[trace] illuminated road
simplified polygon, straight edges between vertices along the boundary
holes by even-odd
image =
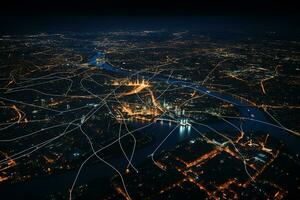
[[[172,85],[176,85],[187,88],[191,88],[206,95],[216,98],[222,101],[230,103],[234,105],[239,109],[240,115],[239,117],[227,119],[229,123],[222,121],[211,122],[206,126],[193,124],[192,128],[184,127],[183,126],[177,127],[168,123],[164,123],[164,125],[157,123],[150,124],[150,126],[144,129],[146,133],[153,133],[154,142],[146,146],[136,150],[132,161],[133,165],[137,165],[145,160],[148,156],[154,152],[158,154],[161,150],[173,148],[178,143],[188,138],[195,136],[199,136],[194,130],[195,128],[203,133],[207,133],[212,131],[211,126],[214,130],[221,131],[237,131],[229,124],[231,123],[236,126],[240,125],[241,120],[244,120],[243,129],[245,132],[250,131],[262,131],[270,133],[276,137],[281,139],[293,150],[300,153],[299,146],[300,142],[298,137],[287,133],[283,128],[273,122],[263,110],[253,106],[245,100],[237,98],[233,96],[224,94],[216,91],[212,91],[202,86],[189,82],[170,78],[159,75],[153,76],[153,74],[142,72],[140,74],[145,77],[149,77],[153,80],[161,81]],[[27,194],[34,193],[37,189],[41,195],[69,189],[65,182],[72,183],[76,174],[76,171],[67,171],[66,173],[53,176],[46,177],[42,179],[33,179],[30,184],[18,185],[16,190],[21,194]],[[87,166],[84,172],[84,176],[80,176],[77,184],[81,184],[86,183],[96,178],[103,177],[110,177],[114,172],[102,163],[91,166]],[[97,62],[97,57],[103,57],[103,53],[97,53],[90,61],[90,65],[127,77],[138,72],[125,70],[115,67],[107,62]],[[124,166],[127,166],[127,161],[123,158],[117,158],[108,161],[118,169],[124,169]],[[132,123],[136,126],[145,126],[138,123]],[[3,192],[9,193],[9,190],[6,191],[3,187]],[[51,185],[51,187],[43,187],[46,185]],[[140,89],[144,89],[143,85]],[[23,116],[19,115],[19,119]],[[172,135],[173,130],[177,130],[173,133]],[[65,180],[63,181],[56,181],[58,180]],[[137,92],[136,90],[131,93]],[[17,108],[14,108],[17,112]]]
[[[207,95],[218,99],[225,102],[235,105],[239,110],[240,114],[239,119],[230,119],[229,122],[237,126],[239,125],[241,119],[245,120],[244,126],[244,130],[251,131],[268,131],[274,136],[285,142],[293,151],[300,153],[300,149],[297,147],[300,143],[299,137],[293,136],[300,134],[274,123],[274,121],[262,110],[254,106],[253,103],[241,98],[226,94],[221,93],[216,91],[212,91],[202,86],[186,81],[184,81],[164,76],[159,74],[154,76],[151,73],[141,72],[140,75],[144,77],[152,77],[150,79],[164,82],[168,84],[177,85],[182,87],[194,89],[194,90]],[[125,76],[129,76],[137,73],[138,72],[125,70],[114,66],[107,62],[97,62],[97,58],[104,58],[104,54],[101,52],[97,52],[95,56],[90,59],[90,64],[94,66],[98,67],[104,70],[119,74]],[[224,130],[227,125],[225,123],[221,123],[216,126]]]

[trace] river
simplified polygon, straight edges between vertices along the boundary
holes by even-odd
[[[244,120],[243,127],[244,132],[253,131],[253,132],[257,131],[268,132],[273,136],[281,140],[294,152],[299,153],[299,147],[300,141],[298,137],[290,134],[282,129],[275,126],[271,126],[266,123],[275,124],[262,110],[252,106],[246,101],[235,97],[214,91],[210,91],[209,89],[191,82],[167,78],[162,75],[152,76],[154,75],[143,72],[139,74],[145,77],[150,77],[154,80],[163,81],[169,84],[178,85],[193,89],[199,92],[203,93],[234,105],[237,107],[240,113],[240,117],[249,118]],[[2,196],[10,197],[10,199],[22,199],[26,196],[30,196],[38,191],[39,195],[45,195],[57,192],[67,191],[72,184],[78,170],[71,170],[63,173],[39,178],[33,178],[31,181],[11,186],[6,185],[0,187],[0,191]],[[148,157],[170,132],[175,126],[167,123],[162,124],[158,123],[154,123],[154,124],[144,129],[144,132],[151,135],[154,139],[152,143],[136,150],[133,159],[133,164],[137,165],[143,162]],[[112,176],[114,172],[103,163],[97,163],[99,164],[89,165],[84,168],[77,182],[77,185],[84,184],[96,179]],[[172,148],[178,143],[194,136],[199,136],[199,134],[189,127],[178,127],[160,147],[156,154],[163,150]],[[107,62],[97,63],[96,59],[105,55],[98,51],[95,56],[90,61],[90,65],[94,66],[113,73],[124,76],[131,76],[140,72],[129,71],[116,67]],[[220,132],[225,131],[239,134],[233,126],[221,120],[219,121],[212,121],[207,124],[209,126]],[[127,164],[125,158],[114,158],[108,161],[118,169],[124,170]],[[201,133],[207,133],[211,131],[206,127],[198,125],[196,127]],[[241,120],[235,119],[231,119],[230,122],[238,127]],[[145,125],[140,123],[133,122],[132,125],[138,128]],[[262,121],[267,123],[256,122],[256,120]]]

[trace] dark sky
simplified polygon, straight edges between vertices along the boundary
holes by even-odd
[[[131,0],[75,0],[71,1],[61,0],[1,0],[0,7],[0,24],[1,22],[0,32],[13,32],[17,30],[32,30],[34,26],[38,28],[48,26],[50,21],[53,27],[58,27],[60,22],[62,28],[66,28],[68,25],[80,27],[80,19],[86,25],[86,20],[104,19],[108,26],[114,25],[106,19],[114,17],[119,17],[128,16],[135,19],[146,17],[173,17],[182,18],[182,24],[184,24],[184,17],[190,16],[228,18],[237,20],[245,18],[253,20],[256,24],[266,20],[273,23],[291,24],[292,28],[298,25],[298,7],[290,0],[225,0],[221,1],[213,0],[172,0],[141,0],[137,1]]]
[[[74,15],[132,15],[181,15],[258,15],[256,14],[266,15],[273,14],[271,15],[293,14],[297,14],[297,7],[292,1],[288,0],[225,0],[221,1],[213,0],[183,0],[179,1],[173,0],[141,0],[137,1],[129,0],[75,0],[71,1],[61,0],[1,0],[1,13],[3,14],[24,16],[33,15],[37,16],[54,15]]]

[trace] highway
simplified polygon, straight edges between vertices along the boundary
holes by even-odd
[[[257,107],[251,102],[241,98],[231,95],[223,93],[216,91],[212,91],[204,86],[187,81],[172,78],[159,74],[154,75],[146,72],[139,72],[131,70],[127,70],[119,68],[115,66],[108,62],[97,62],[97,58],[102,58],[106,55],[101,52],[97,52],[95,56],[90,59],[89,64],[92,66],[99,67],[100,69],[115,73],[126,77],[134,74],[138,74],[144,77],[151,77],[152,80],[164,82],[168,84],[182,86],[180,87],[190,88],[201,93],[218,99],[225,102],[232,104],[238,108],[239,112],[239,117],[235,119],[229,119],[229,122],[238,127],[241,119],[245,121],[243,125],[245,131],[256,131],[267,132],[281,140],[291,148],[294,152],[300,153],[300,149],[298,148],[300,144],[300,139],[297,132],[291,130],[279,124],[268,115],[264,111],[264,110]],[[224,129],[224,127],[228,127],[227,123],[223,122],[224,123],[218,124],[218,127],[223,127],[220,129]]]

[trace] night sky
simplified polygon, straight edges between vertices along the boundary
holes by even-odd
[[[282,15],[296,13],[297,11],[297,6],[292,1],[264,0],[246,0],[242,1],[238,0],[226,0],[222,1],[212,0],[184,0],[180,1],[158,0],[145,0],[141,1],[125,0],[96,0],[67,1],[59,0],[3,0],[1,3],[1,13],[22,15],[37,15],[41,16],[48,15],[159,15],[237,15],[255,15],[260,14],[267,15],[271,14]]]
[[[242,19],[249,19],[261,24],[264,20],[274,23],[280,23],[284,25],[291,24],[291,27],[295,27],[298,23],[299,16],[297,11],[297,7],[292,1],[250,0],[252,1],[232,0],[223,0],[225,1],[209,0],[204,1],[200,0],[166,1],[160,0],[142,0],[138,1],[128,0],[83,0],[79,1],[47,0],[5,0],[1,2],[0,10],[1,20],[1,27],[0,31],[5,32],[14,32],[22,30],[32,30],[36,28],[43,28],[51,24],[59,29],[65,28],[71,25],[83,23],[86,24],[87,20],[101,19],[110,25],[114,25],[109,20],[116,17],[120,19],[127,17],[131,17],[131,19],[162,17],[174,17],[181,18],[184,22],[184,17],[195,16],[205,18],[217,18],[219,19],[228,18],[237,20]]]

